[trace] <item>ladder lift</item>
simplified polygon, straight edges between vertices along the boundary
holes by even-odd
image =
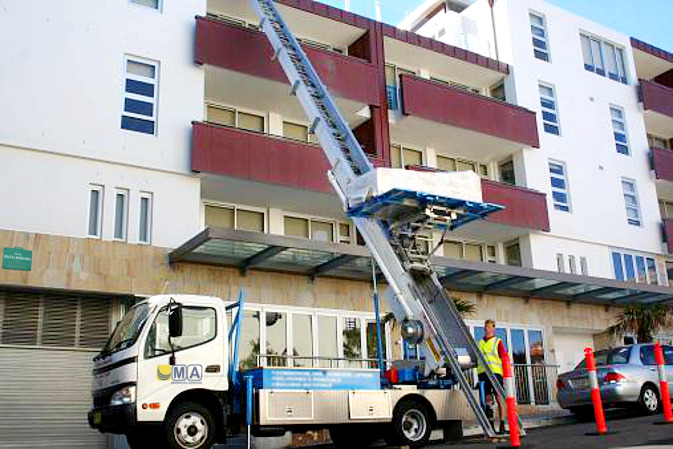
[[[426,358],[426,371],[447,366],[457,379],[460,387],[486,436],[492,438],[498,435],[473,392],[463,369],[478,363],[486,367],[486,373],[504,404],[505,392],[485,362],[482,354],[452,301],[448,298],[440,281],[430,262],[430,254],[420,250],[419,236],[433,230],[449,232],[471,221],[483,218],[503,207],[482,202],[468,201],[402,189],[393,189],[378,196],[366,195],[357,186],[362,186],[362,178],[376,170],[370,162],[296,39],[277,10],[274,0],[250,0],[260,20],[260,26],[272,45],[275,59],[279,61],[291,85],[290,93],[297,97],[309,119],[311,133],[316,135],[331,166],[328,178],[343,203],[346,212],[352,219],[391,289],[387,299],[395,317],[409,333],[406,337],[413,343],[422,344]]]

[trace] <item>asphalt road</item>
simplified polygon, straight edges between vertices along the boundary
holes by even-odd
[[[586,433],[596,433],[596,426],[594,422],[580,423],[573,423],[549,426],[530,430],[527,436],[521,439],[521,449],[655,449],[673,449],[673,424],[667,425],[656,425],[664,420],[661,415],[653,416],[640,416],[625,412],[610,412],[607,417],[610,434],[599,436],[591,436]],[[479,438],[468,438],[457,442],[448,444],[444,443],[428,445],[428,449],[490,449],[509,448],[509,442],[505,440],[495,443],[489,443]],[[246,448],[245,440],[241,437],[232,439],[229,445],[216,447],[224,449]],[[316,446],[321,449],[334,449],[331,445]],[[375,445],[375,449],[385,449],[387,446]]]
[[[601,436],[591,436],[586,433],[596,433],[596,423],[576,423],[544,427],[530,430],[525,438],[522,438],[522,448],[541,449],[596,449],[603,448],[626,449],[636,448],[641,449],[668,448],[673,449],[673,424],[667,425],[655,425],[664,419],[660,416],[636,416],[622,412],[609,414],[607,423],[610,434]],[[477,439],[472,439],[450,444],[433,445],[434,449],[444,448],[449,449],[492,449],[502,447],[510,447],[508,442],[489,444]]]

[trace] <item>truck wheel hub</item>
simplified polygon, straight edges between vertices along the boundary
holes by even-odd
[[[174,428],[174,434],[176,442],[182,447],[186,449],[198,448],[206,439],[208,435],[208,428],[205,419],[200,414],[193,412],[189,412],[180,416],[176,422]]]
[[[416,410],[409,410],[403,415],[402,422],[402,430],[406,438],[411,441],[417,441],[423,438],[426,431],[426,421],[424,415],[420,412]]]

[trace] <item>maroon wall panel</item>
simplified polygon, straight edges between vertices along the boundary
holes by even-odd
[[[654,148],[652,150],[652,160],[657,180],[658,179],[669,181],[673,182],[673,150]]]
[[[239,27],[211,19],[197,17],[195,61],[200,64],[208,64],[251,75],[283,82],[288,82],[279,64],[271,59],[273,52],[270,44],[264,34],[258,31]],[[379,106],[381,101],[377,88],[377,68],[371,63],[354,57],[346,56],[309,47],[304,47],[306,52],[322,80],[334,94],[367,104]]]
[[[661,85],[669,87],[669,88],[673,88],[673,69],[663,73],[656,77],[655,77],[653,81]]]
[[[321,149],[317,146],[228,127],[193,122],[192,147],[192,171],[203,172],[240,178],[248,180],[324,192],[332,193],[333,190],[326,176],[329,164]]]
[[[403,113],[433,121],[476,131],[534,147],[539,147],[539,139],[535,113],[523,108],[427,80],[403,74],[401,78],[403,105]]]
[[[546,194],[528,189],[488,180],[482,180],[482,186],[483,200],[490,203],[503,205],[507,208],[488,217],[488,221],[518,227],[550,232],[550,225],[547,207]]]
[[[671,254],[673,254],[673,220],[669,219],[665,220],[664,221],[664,231],[666,236],[668,251]]]
[[[642,99],[645,109],[653,111],[673,118],[673,89],[656,83],[651,81],[644,80],[640,80]]]

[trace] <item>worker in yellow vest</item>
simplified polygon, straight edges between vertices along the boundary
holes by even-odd
[[[506,353],[506,349],[504,343],[496,335],[496,327],[494,319],[487,319],[484,325],[484,337],[478,343],[479,348],[484,356],[485,361],[488,365],[502,387],[503,384],[503,370],[502,359]],[[485,368],[480,364],[477,369],[478,377],[479,381],[484,383],[487,409],[487,413],[492,422],[494,429],[493,414],[492,410],[493,396],[495,396],[499,411],[500,426],[499,433],[505,433],[504,419],[505,415],[504,405],[499,397],[485,372]]]

